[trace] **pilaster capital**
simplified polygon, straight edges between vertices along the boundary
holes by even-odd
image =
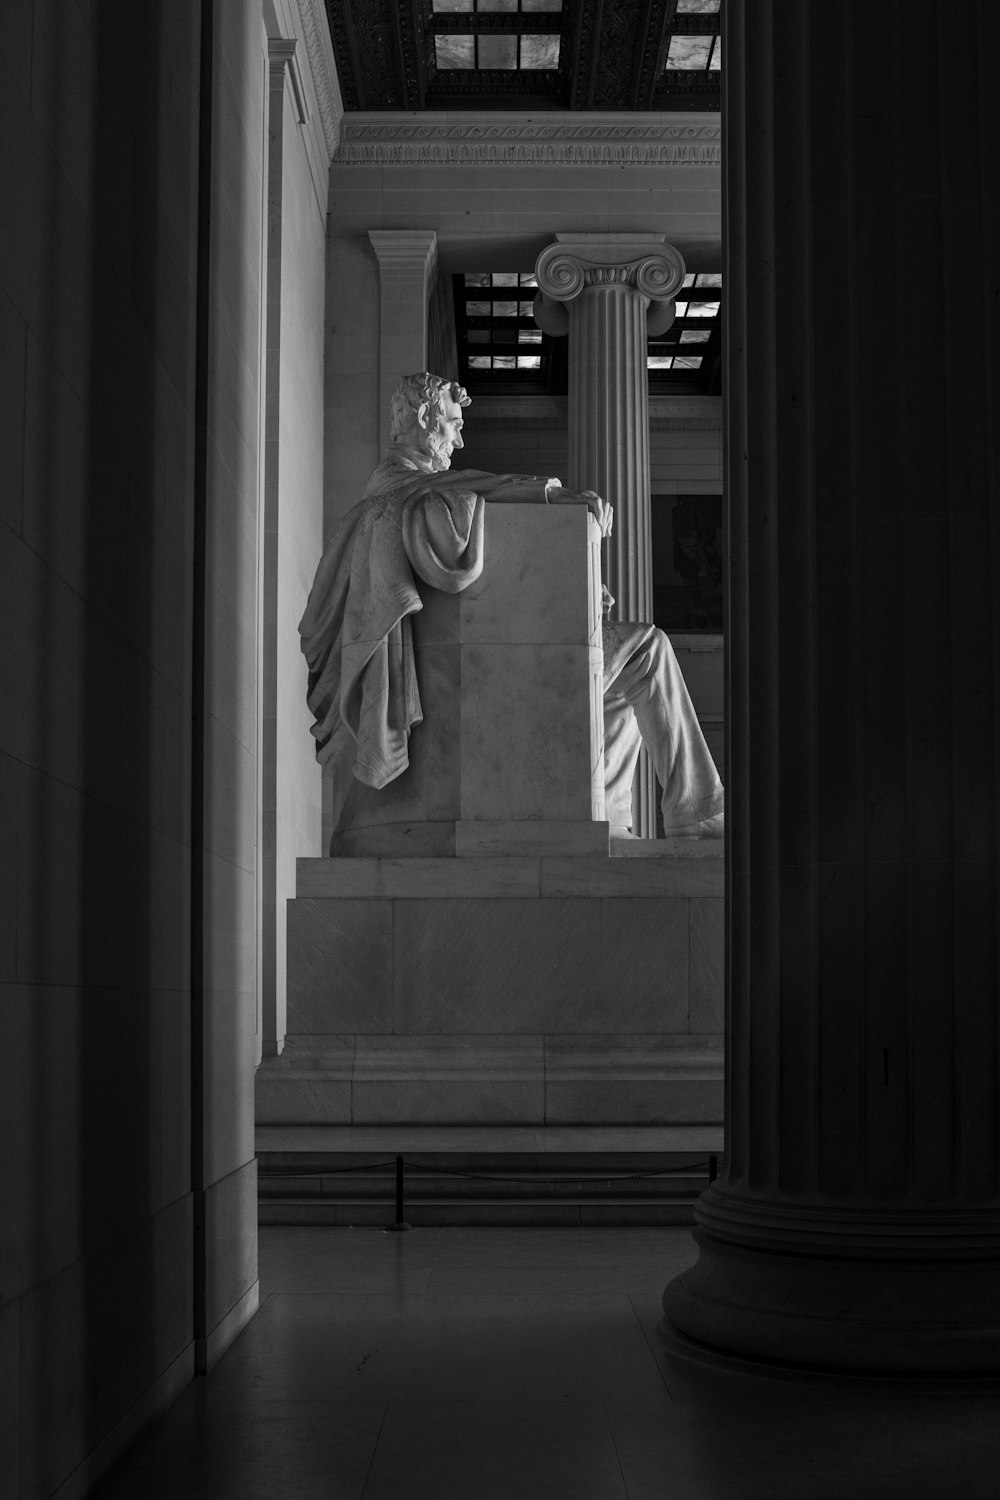
[[[650,331],[663,331],[673,319],[673,298],[683,282],[686,266],[680,252],[660,235],[593,234],[589,235],[556,235],[556,242],[545,249],[536,261],[535,271],[539,292],[535,305],[535,320],[550,334],[566,333],[569,319],[564,305],[574,301],[590,288],[611,286],[636,292],[648,300]]]
[[[381,275],[418,272],[427,274],[435,268],[437,261],[437,233],[432,230],[368,230],[368,237],[378,260]]]
[[[271,87],[279,90],[283,87],[286,73],[291,84],[297,119],[300,124],[307,124],[310,119],[310,111],[297,54],[297,38],[274,37],[268,39],[269,68]]]

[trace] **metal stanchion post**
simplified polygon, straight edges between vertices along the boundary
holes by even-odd
[[[395,1221],[385,1226],[385,1232],[398,1232],[410,1230],[413,1226],[404,1220],[404,1158],[398,1154],[395,1161]]]

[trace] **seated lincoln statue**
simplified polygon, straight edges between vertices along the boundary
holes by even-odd
[[[449,472],[453,450],[462,448],[463,410],[471,401],[462,386],[426,372],[404,377],[392,400],[390,447],[369,479],[361,502],[348,513],[322,557],[299,630],[309,673],[308,695],[318,759],[332,771],[335,821],[340,816],[352,779],[380,790],[407,770],[410,733],[423,719],[418,689],[411,616],[422,609],[420,586],[457,594],[477,580],[484,564],[484,505],[497,503],[580,504],[588,506],[606,537],[612,528],[612,508],[595,493],[566,490],[557,479],[466,470]],[[719,837],[722,833],[724,792],[668,638],[653,625],[604,621],[605,813],[615,832],[631,826],[631,786],[640,739],[649,751],[661,787],[664,834]]]

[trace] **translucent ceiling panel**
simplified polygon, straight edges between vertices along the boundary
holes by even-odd
[[[473,69],[475,65],[475,38],[471,36],[448,35],[450,36],[437,35],[435,39],[435,48],[436,64],[439,70],[456,69]]]
[[[433,12],[438,13],[451,13],[460,12],[467,13],[473,11],[473,0],[433,0]]]
[[[534,70],[559,68],[560,36],[556,34],[521,35],[520,68]]]
[[[478,9],[481,12],[517,12],[517,0],[479,0]]]
[[[710,35],[683,35],[675,34],[671,39],[666,64],[667,70],[707,70],[714,36]]]
[[[515,35],[479,35],[478,40],[478,65],[480,69],[517,69],[517,39]]]
[[[521,9],[525,13],[540,12],[558,12],[562,10],[562,0],[522,0]]]
[[[708,14],[719,13],[721,6],[721,0],[678,0],[677,7],[677,14],[691,13]]]

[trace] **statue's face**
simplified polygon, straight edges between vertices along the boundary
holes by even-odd
[[[443,470],[449,467],[453,451],[464,446],[461,433],[464,424],[461,404],[444,397],[438,405],[429,412],[429,422],[424,445],[436,468]]]

